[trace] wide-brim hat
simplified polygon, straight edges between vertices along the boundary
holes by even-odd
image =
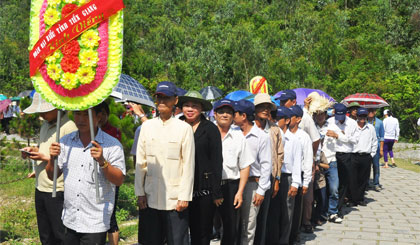
[[[210,101],[205,100],[201,94],[197,91],[193,90],[189,90],[185,95],[181,96],[179,96],[177,106],[180,107],[186,102],[191,101],[200,103],[202,106],[202,110],[204,111],[208,111],[212,109],[213,107]]]
[[[259,93],[255,96],[254,101],[254,106],[256,107],[260,104],[267,103],[271,105],[271,111],[275,111],[277,108],[277,106],[273,103],[269,94],[265,93]]]
[[[42,113],[52,111],[56,108],[52,105],[44,100],[39,93],[35,92],[33,96],[32,104],[23,111],[25,114]]]
[[[346,106],[348,107],[346,108],[357,107],[361,107],[359,103],[357,102],[352,102]]]
[[[328,108],[332,107],[333,103],[328,99],[323,96],[322,96],[317,92],[314,91],[307,96],[310,98],[311,98],[311,103],[309,104],[308,113],[311,115],[313,115],[313,113],[324,112],[328,110]]]

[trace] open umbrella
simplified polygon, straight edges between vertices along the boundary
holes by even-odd
[[[315,92],[316,92],[322,96],[333,102],[335,102],[334,98],[333,98],[323,91],[318,89],[302,88],[297,88],[292,90],[295,91],[296,95],[296,103],[299,105],[304,105],[304,101],[310,93]],[[273,96],[276,98],[278,98],[283,91],[280,91]]]
[[[119,99],[123,101],[128,101],[137,103],[153,107],[155,107],[153,100],[147,91],[142,84],[141,84],[136,80],[130,76],[125,74],[121,74],[119,83],[114,87],[113,92],[109,95],[115,98]]]
[[[238,101],[247,97],[251,95],[252,95],[252,93],[247,91],[241,90],[236,90],[238,91],[234,91],[226,95],[225,98],[228,99],[235,101]]]
[[[201,95],[202,95],[204,99],[209,100],[214,100],[220,97],[222,97],[223,93],[220,89],[214,86],[207,86],[199,91]]]
[[[8,97],[2,94],[0,94],[0,101],[6,100],[7,98]]]
[[[252,95],[245,97],[244,99],[248,100],[252,102],[254,102],[254,97],[255,99],[256,94],[252,94]],[[278,100],[276,100],[274,96],[270,96],[271,98],[271,100],[275,105],[280,106],[280,101]]]
[[[0,102],[0,112],[3,112],[11,103],[12,102],[11,99],[6,99],[1,101]]]
[[[384,99],[379,96],[375,94],[363,93],[357,93],[348,96],[343,99],[342,103],[347,106],[349,104],[353,102],[357,102],[361,106],[365,108],[380,108],[385,107],[390,105],[384,100]]]

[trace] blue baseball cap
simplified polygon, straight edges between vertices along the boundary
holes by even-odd
[[[334,105],[335,113],[335,119],[339,121],[341,121],[345,120],[347,111],[347,107],[343,104],[342,103],[338,103]]]
[[[223,99],[216,101],[213,106],[213,108],[216,112],[219,108],[226,106],[231,107],[234,111],[234,101],[233,101],[229,99]]]
[[[295,91],[291,90],[286,90],[282,91],[279,97],[275,98],[277,100],[284,101],[288,100],[292,100],[296,99],[296,95]]]
[[[303,116],[303,111],[301,107],[297,105],[291,107],[288,109],[292,112],[292,116],[301,117]]]
[[[291,118],[292,114],[292,112],[288,108],[284,106],[279,106],[277,110],[277,114],[276,114],[278,118]]]
[[[163,81],[158,84],[156,90],[155,95],[158,94],[162,94],[166,96],[177,96],[177,87],[171,82],[167,81]]]
[[[255,111],[255,107],[253,103],[247,100],[240,100],[235,102],[234,103],[234,109],[235,113],[236,111],[240,112],[245,113],[248,115],[253,115]]]
[[[359,107],[361,108],[358,108],[357,112],[357,116],[367,116],[368,114],[368,110],[365,108]]]

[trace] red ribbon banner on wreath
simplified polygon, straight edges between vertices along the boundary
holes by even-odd
[[[122,0],[93,0],[78,8],[61,20],[55,24],[47,31],[40,38],[34,46],[29,55],[30,67],[30,76],[34,76],[39,68],[48,56],[49,56],[66,44],[83,33],[84,32],[97,24],[107,19],[125,7]]]

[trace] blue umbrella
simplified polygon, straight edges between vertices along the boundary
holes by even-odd
[[[226,95],[225,98],[228,99],[235,101],[238,101],[247,97],[251,95],[252,95],[252,93],[247,91],[242,90],[238,90],[233,92],[232,92]]]
[[[125,74],[121,74],[119,83],[114,87],[113,91],[110,96],[119,99],[123,101],[129,101],[149,106],[155,107],[154,101],[149,94],[145,87],[136,80],[130,76]]]
[[[204,99],[209,100],[214,100],[220,97],[222,97],[223,93],[220,89],[214,86],[207,86],[199,91],[201,95],[202,95]]]

